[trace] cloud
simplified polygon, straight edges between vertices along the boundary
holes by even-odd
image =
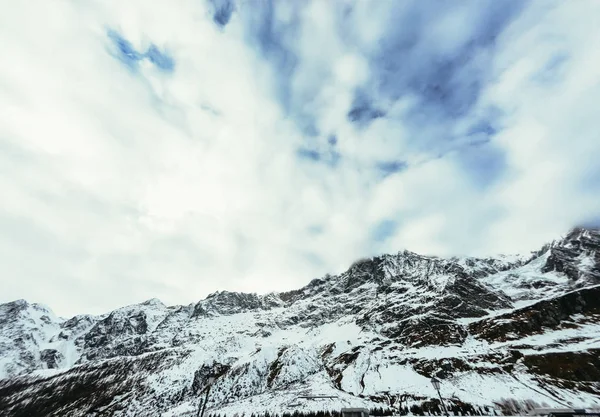
[[[600,203],[594,195],[597,191],[593,184],[600,180],[600,174],[593,156],[600,151],[600,142],[595,139],[597,127],[593,109],[600,90],[600,79],[597,75],[600,63],[590,48],[600,37],[592,16],[599,5],[592,2],[584,2],[573,8],[559,2],[551,7],[544,3],[537,4],[521,16],[499,41],[504,47],[498,55],[494,82],[490,84],[486,99],[505,110],[504,129],[498,134],[497,143],[504,150],[510,176],[501,184],[495,197],[508,213],[493,226],[494,234],[502,239],[497,244],[504,245],[517,234],[519,228],[528,230],[523,234],[521,243],[514,242],[516,247],[525,247],[541,237],[548,239],[556,229],[565,229],[576,223],[586,222],[597,215]]]
[[[599,62],[593,49],[600,35],[594,21],[596,2],[482,2],[440,5],[436,2],[270,2],[221,1],[143,2],[46,3],[33,0],[27,7],[16,4],[0,16],[0,52],[7,63],[0,70],[0,179],[0,263],[3,267],[2,301],[21,298],[47,303],[60,313],[97,312],[154,297],[171,304],[192,302],[218,289],[264,292],[297,288],[315,277],[342,271],[357,258],[405,249],[436,255],[467,254],[475,255],[531,250],[574,225],[594,222],[600,217],[597,122],[594,110],[599,92]]]

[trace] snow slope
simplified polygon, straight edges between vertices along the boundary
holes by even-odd
[[[77,316],[67,320],[56,318],[48,308],[22,300],[0,305],[0,414],[5,415],[57,415],[172,416],[193,415],[199,404],[199,393],[212,375],[217,378],[210,395],[208,412],[222,414],[335,410],[345,406],[408,408],[412,406],[435,407],[436,395],[429,381],[434,375],[442,380],[442,395],[448,403],[500,409],[505,398],[554,406],[600,407],[600,231],[577,229],[532,255],[483,259],[426,257],[407,251],[356,262],[343,274],[316,279],[300,290],[264,295],[218,292],[195,304],[169,307],[154,299],[98,316]]]

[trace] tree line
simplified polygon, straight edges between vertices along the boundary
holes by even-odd
[[[403,416],[408,414],[424,416],[444,416],[445,414],[438,404],[433,402],[420,405],[413,405],[410,407],[403,407],[399,410],[393,410],[389,408],[374,408],[369,410],[369,416],[388,416],[399,415]],[[264,413],[253,413],[249,414],[245,413],[239,414],[239,413],[227,415],[218,413],[216,414],[208,414],[208,417],[341,417],[340,411],[315,411],[309,412],[293,411],[295,412],[273,413],[266,412]],[[469,404],[462,403],[460,404],[449,404],[447,408],[450,415],[459,416],[470,416],[495,415],[494,410],[488,407],[476,408]]]

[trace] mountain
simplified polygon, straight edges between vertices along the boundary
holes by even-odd
[[[214,415],[277,413],[316,410],[337,410],[345,405],[439,413],[439,400],[429,381],[433,375],[442,380],[441,394],[446,405],[458,412],[511,413],[535,405],[589,407],[600,406],[600,230],[578,228],[528,256],[485,258],[438,258],[405,251],[358,261],[341,275],[318,278],[299,290],[261,295],[220,291],[188,306],[167,306],[155,299],[98,316],[82,315],[65,320],[57,317],[46,307],[21,300],[0,305],[0,415],[9,416],[194,416],[209,377],[217,377],[209,395],[208,412]]]

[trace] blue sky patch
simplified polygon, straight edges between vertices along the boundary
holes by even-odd
[[[592,216],[591,218],[587,219],[579,224],[578,226],[586,228],[600,228],[600,215],[596,216]]]
[[[481,120],[473,125],[468,129],[467,136],[478,135],[492,136],[496,134],[497,130],[489,121],[485,120]]]
[[[142,55],[137,51],[135,49],[131,43],[115,31],[109,29],[108,36],[117,48],[118,49],[118,53],[117,57],[126,65],[131,68],[134,68],[139,60],[142,59]]]
[[[359,90],[355,94],[351,108],[347,114],[347,119],[361,126],[365,126],[374,120],[385,116],[385,111],[374,106],[372,101],[364,92]]]
[[[468,174],[469,178],[480,188],[485,188],[492,185],[502,177],[507,168],[507,164],[505,152],[496,146],[488,140],[485,142],[479,142],[468,145],[458,151],[458,160],[462,167]]]
[[[398,225],[396,221],[390,219],[386,219],[378,223],[371,231],[371,235],[373,240],[377,242],[382,242],[394,235],[397,229]]]
[[[321,160],[322,156],[318,151],[310,149],[302,148],[301,148],[297,150],[297,154],[300,158],[315,161],[319,161]]]
[[[569,60],[569,54],[562,52],[560,52],[555,54],[547,60],[540,70],[533,77],[535,81],[544,84],[555,84],[560,82],[564,76]]]
[[[145,59],[149,60],[154,65],[163,72],[169,73],[174,71],[175,67],[175,61],[165,50],[161,51],[156,45],[152,44],[149,46],[146,52],[142,53],[136,50],[131,43],[117,32],[113,30],[109,30],[107,34],[117,49],[116,57],[124,64],[132,70],[136,70],[139,62]]]
[[[232,0],[209,0],[212,5],[214,9],[213,18],[214,23],[221,27],[224,27],[228,24],[235,9],[235,6]]]
[[[173,72],[175,65],[173,58],[164,52],[161,52],[155,45],[151,45],[145,55],[152,63],[160,69],[167,72]]]
[[[311,162],[318,162],[323,163],[331,167],[335,167],[339,162],[341,158],[340,153],[334,150],[329,151],[325,152],[320,152],[314,149],[306,148],[307,147],[302,147],[296,150],[296,155],[301,159],[307,160]]]
[[[406,169],[409,165],[404,161],[384,161],[376,163],[377,169],[381,172],[384,177],[400,172]]]
[[[285,112],[290,114],[295,106],[295,98],[292,91],[292,77],[297,68],[299,60],[290,44],[295,41],[301,28],[299,19],[295,18],[288,22],[282,22],[275,17],[277,7],[284,7],[279,3],[275,3],[270,0],[261,1],[261,7],[252,7],[246,8],[243,17],[249,42],[273,69],[274,81],[277,99]]]

